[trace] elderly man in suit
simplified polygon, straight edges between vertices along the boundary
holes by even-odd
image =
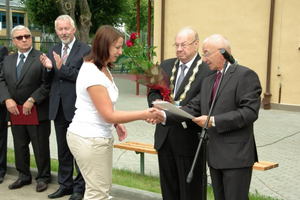
[[[202,129],[190,120],[188,120],[182,123],[178,123],[174,126],[165,127],[160,124],[156,124],[155,137],[155,148],[158,152],[158,156],[160,176],[161,187],[163,199],[168,200],[190,200],[197,199],[201,196],[202,174],[202,160],[199,159],[198,165],[194,172],[194,177],[191,183],[187,183],[187,177],[192,165],[197,147],[199,142],[198,134]],[[179,31],[175,38],[175,44],[176,58],[169,59],[162,62],[161,66],[169,78],[171,86],[171,96],[177,104],[181,106],[185,105],[200,92],[201,85],[203,80],[212,73],[207,64],[203,62],[198,52],[199,44],[199,40],[197,32],[192,27],[186,27]],[[163,98],[159,90],[150,90],[148,97],[149,106],[151,107],[153,101],[161,101]],[[182,83],[179,83],[182,76]]]
[[[231,49],[230,44],[224,36],[216,34],[211,36],[204,41],[202,49],[203,53],[203,59],[209,66],[211,70],[216,70],[217,72],[205,79],[202,85],[201,92],[187,105],[181,108],[194,116],[201,116],[192,120],[200,126],[204,128],[212,101],[215,97],[215,104],[209,120],[207,133],[209,137],[208,154],[208,160],[215,200],[221,200],[227,199],[234,200],[249,200],[248,196],[252,174],[252,168],[254,163],[258,161],[257,151],[254,137],[253,124],[257,120],[260,106],[262,89],[260,83],[258,75],[252,70],[244,66],[227,64],[226,60],[221,53],[219,49],[224,49],[231,54]],[[219,73],[223,73],[223,78],[218,93],[212,95],[214,86]],[[166,112],[166,125],[181,121],[179,117]],[[226,70],[223,69],[226,64]]]
[[[13,28],[11,32],[13,45],[18,49],[17,53],[5,57],[3,64],[3,69],[0,76],[0,103],[4,102],[9,113],[6,120],[11,121],[11,116],[14,115],[20,116],[22,112],[26,116],[31,114],[33,107],[36,106],[38,125],[29,125],[27,124],[15,125],[13,121],[11,127],[13,138],[15,154],[15,161],[16,167],[19,173],[18,180],[9,185],[9,189],[16,189],[32,183],[32,176],[30,170],[30,157],[29,146],[30,142],[32,145],[36,161],[38,172],[36,179],[37,182],[36,191],[41,192],[47,189],[47,185],[50,180],[50,152],[49,147],[50,125],[50,121],[48,118],[50,83],[44,78],[45,72],[44,74],[45,69],[39,59],[41,52],[36,50],[32,47],[32,43],[31,32],[24,26],[20,25]],[[19,111],[17,105],[22,105],[22,107]]]
[[[5,105],[0,103],[0,185],[3,181],[3,179],[6,173],[7,167],[7,123],[6,119],[7,111]],[[4,58],[8,55],[8,49],[4,46],[0,44],[0,74],[2,70],[3,62]]]
[[[74,36],[76,29],[73,19],[67,15],[60,15],[55,22],[55,30],[62,43],[56,45],[49,50],[47,56],[45,54],[40,57],[43,64],[47,69],[47,72],[51,80],[50,107],[49,118],[54,121],[56,133],[58,149],[58,158],[59,162],[58,177],[58,182],[60,186],[58,190],[47,197],[52,198],[57,198],[71,194],[70,200],[82,200],[85,189],[85,182],[76,163],[75,164],[77,172],[77,176],[73,181],[73,176],[74,158],[67,144],[66,137],[67,128],[71,122],[75,112],[75,106],[76,94],[75,85],[78,74],[79,71],[83,62],[83,57],[89,53],[91,49],[91,47],[77,40]]]

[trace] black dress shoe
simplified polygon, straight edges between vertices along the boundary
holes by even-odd
[[[57,191],[52,194],[48,195],[48,198],[52,199],[53,198],[58,198],[62,197],[66,195],[69,195],[73,193],[73,190],[63,189],[58,189]]]
[[[44,182],[38,182],[36,187],[36,191],[38,192],[42,192],[46,190],[47,189],[48,183]]]
[[[69,200],[82,200],[83,198],[83,194],[76,192],[74,192],[70,198]]]
[[[0,185],[3,181],[3,177],[0,177]]]
[[[9,189],[17,189],[23,187],[24,185],[28,185],[31,184],[31,180],[21,180],[19,179],[13,183],[10,185],[9,184]]]
[[[82,200],[84,195],[80,193],[76,192],[75,191],[69,199],[70,200]]]

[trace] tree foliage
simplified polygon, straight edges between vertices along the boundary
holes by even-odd
[[[88,0],[90,9],[92,13],[92,21],[91,34],[95,34],[98,29],[101,25],[107,25],[120,26],[122,25],[122,21],[121,16],[123,12],[124,6],[126,1],[122,0]]]
[[[125,7],[123,7],[127,10],[123,12],[122,17],[122,21],[125,25],[127,32],[131,34],[132,33],[137,31],[137,0],[126,0]],[[148,29],[148,1],[150,0],[140,0],[140,30],[145,31],[145,33]],[[151,27],[153,27],[153,4],[151,4],[152,9],[151,10]]]
[[[40,26],[44,25],[47,29],[48,32],[54,32],[54,22],[57,17],[62,14],[69,14],[74,20],[77,27],[76,37],[83,42],[87,42],[87,38],[95,33],[101,25],[110,24],[108,25],[119,26],[125,24],[126,32],[131,33],[137,31],[137,0],[22,0],[22,2],[25,6],[25,10],[28,14],[29,21],[34,24]],[[148,21],[148,0],[140,0],[140,30],[147,31]],[[66,10],[66,5],[67,1],[72,7]]]
[[[44,26],[49,27],[48,31],[54,31],[54,22],[56,18],[60,15],[58,10],[54,6],[53,2],[49,0],[22,0],[22,2],[25,6],[24,10],[27,12],[29,20],[32,23],[39,26],[46,25]]]

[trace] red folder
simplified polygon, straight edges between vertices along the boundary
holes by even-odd
[[[17,105],[18,109],[20,114],[18,115],[14,115],[10,113],[11,119],[12,126],[13,125],[39,125],[38,117],[37,116],[36,105],[34,105],[31,111],[31,114],[29,115],[24,115],[23,112],[23,105]]]

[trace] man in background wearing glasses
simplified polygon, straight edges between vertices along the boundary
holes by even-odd
[[[197,166],[194,171],[194,177],[190,183],[187,183],[187,177],[192,165],[199,141],[198,134],[202,129],[193,122],[189,120],[182,123],[178,123],[174,126],[165,127],[160,124],[156,124],[155,137],[155,144],[154,146],[158,153],[159,166],[162,195],[164,200],[192,200],[201,198],[202,183],[202,160],[198,158]],[[174,48],[177,57],[166,60],[161,63],[162,68],[170,79],[171,96],[174,100],[176,105],[181,106],[186,104],[200,92],[202,81],[212,73],[207,64],[203,62],[198,52],[199,44],[199,40],[197,32],[192,27],[186,27],[179,31],[175,38]],[[148,101],[149,107],[152,107],[152,101],[162,101],[162,96],[159,90],[150,90],[148,97]]]
[[[18,49],[17,53],[5,57],[3,64],[3,69],[0,76],[0,102],[5,104],[8,111],[7,120],[11,122],[11,116],[23,116],[25,118],[32,116],[31,113],[34,106],[36,107],[38,121],[38,125],[26,124],[20,119],[21,124],[16,125],[13,120],[11,127],[13,137],[15,156],[15,162],[16,168],[19,173],[18,180],[9,185],[9,189],[17,189],[32,183],[32,176],[30,170],[30,155],[29,144],[32,144],[38,171],[36,179],[37,182],[36,191],[39,192],[45,191],[50,180],[50,152],[49,148],[50,122],[48,118],[49,106],[49,98],[50,86],[49,82],[43,77],[45,69],[39,59],[42,52],[35,50],[32,46],[31,32],[24,26],[20,25],[13,28],[11,32],[13,45]],[[23,106],[18,109],[17,105]]]
[[[204,40],[202,48],[203,54],[203,59],[215,73],[204,80],[200,94],[186,105],[180,108],[196,117],[192,120],[200,126],[198,127],[204,127],[208,120],[207,133],[209,137],[208,154],[208,161],[214,194],[215,200],[249,200],[248,195],[251,181],[253,164],[258,161],[257,151],[255,142],[253,125],[258,118],[262,90],[258,75],[252,70],[244,66],[228,63],[220,51],[220,49],[225,49],[230,55],[231,47],[229,42],[223,35],[215,34]],[[180,122],[182,120],[166,111],[166,125]],[[218,93],[213,93],[218,77],[222,76]],[[211,101],[215,103],[209,119],[207,115],[209,114]]]

